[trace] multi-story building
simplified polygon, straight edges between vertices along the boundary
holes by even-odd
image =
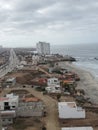
[[[8,125],[13,124],[13,120],[16,116],[16,109],[18,108],[19,96],[13,95],[13,93],[9,94],[7,94],[6,97],[1,97],[0,100],[0,107],[1,121],[3,126],[4,126]]]
[[[2,111],[4,111],[7,110],[5,111],[10,110],[14,110],[18,107],[19,97],[20,96],[13,95],[13,93],[9,94],[7,94],[6,97],[4,97],[0,98],[0,110]]]
[[[50,53],[50,43],[42,42],[38,42],[36,45],[38,54],[47,55],[51,54]]]

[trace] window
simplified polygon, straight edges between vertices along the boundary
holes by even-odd
[[[1,120],[4,122],[5,120],[6,119]]]
[[[15,106],[12,106],[12,108],[15,108]]]
[[[54,80],[54,82],[57,82],[57,80]]]
[[[9,122],[11,122],[11,119],[8,119]]]

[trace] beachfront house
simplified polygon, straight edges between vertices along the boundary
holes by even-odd
[[[61,93],[61,86],[59,85],[52,85],[50,86],[45,88],[45,89],[47,92],[48,93]]]
[[[59,118],[62,119],[76,119],[85,118],[86,117],[85,112],[85,110],[80,107],[77,106],[75,102],[59,102],[58,104]]]
[[[93,128],[91,127],[63,127],[65,128],[61,128],[61,130],[93,130]]]
[[[60,85],[60,80],[59,82],[58,78],[54,78],[56,77],[52,78],[49,78],[47,81],[47,85],[49,86],[56,85]]]

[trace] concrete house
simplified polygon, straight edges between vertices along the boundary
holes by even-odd
[[[62,130],[93,130],[93,128],[91,127],[66,127],[64,128],[60,129]]]
[[[45,89],[47,92],[48,93],[61,93],[61,86],[59,85],[52,85],[50,86],[45,88]]]
[[[54,78],[56,77],[52,78],[49,78],[47,81],[47,85],[49,86],[56,85],[60,85],[60,80],[59,82],[58,78]]]
[[[16,112],[17,114],[17,116],[22,117],[41,117],[43,115],[44,105],[43,107],[43,102],[39,100],[40,99],[33,97],[29,97],[31,98],[24,98],[22,102],[21,100],[19,103],[19,106]]]
[[[10,94],[7,94],[6,97],[4,97],[0,98],[0,109],[1,111],[6,110],[14,110],[18,107],[19,97],[20,96],[16,96],[12,94],[14,93]]]
[[[0,98],[0,109],[2,120],[2,125],[4,126],[8,125],[13,124],[13,120],[16,116],[16,109],[18,108],[19,96],[12,95],[14,94],[12,92],[11,94],[7,94],[6,97],[4,97]]]
[[[59,117],[61,119],[76,119],[85,118],[86,117],[85,112],[85,110],[80,107],[77,107],[75,102],[60,102],[58,103]]]
[[[8,125],[13,124],[13,120],[16,116],[16,112],[13,110],[11,111],[1,111],[2,123],[3,127],[4,126]]]

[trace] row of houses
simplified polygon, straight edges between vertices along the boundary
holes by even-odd
[[[53,77],[51,78],[46,79],[48,78],[42,78],[34,79],[34,82],[32,79],[32,83],[36,85],[40,85],[41,87],[44,86],[48,86],[46,87],[45,88],[48,93],[61,93],[62,91],[63,90],[63,92],[69,91],[68,90],[68,88],[63,87],[63,88],[62,90],[62,86],[63,86],[65,85],[63,84],[73,85],[74,83],[74,81],[72,81],[64,80],[62,85],[61,84],[61,80],[58,79],[60,78]],[[4,87],[14,87],[16,83],[16,78],[12,77],[14,78],[10,78],[4,81],[2,85]]]

